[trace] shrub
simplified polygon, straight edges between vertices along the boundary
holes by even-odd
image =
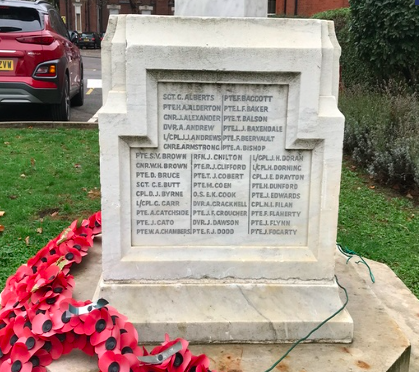
[[[334,21],[336,35],[340,34],[343,29],[347,27],[350,15],[350,9],[348,8],[338,8],[340,9],[329,10],[314,14],[311,18],[315,19],[319,19],[330,20]]]
[[[406,190],[419,184],[419,104],[417,94],[407,92],[403,85],[391,83],[382,92],[370,91],[360,87],[354,87],[344,92],[340,97],[340,107],[346,118],[345,128],[344,151],[353,157],[356,162],[364,166],[372,176],[386,183],[397,184]]]
[[[419,7],[415,5],[413,0],[390,0],[382,1],[350,0],[351,13],[350,24],[350,34],[359,57],[369,64],[373,73],[382,81],[397,80],[402,76],[408,84],[413,85],[418,82],[419,62]]]
[[[351,15],[351,11],[350,8],[342,8],[338,9],[326,11],[313,15],[312,18],[317,19],[333,20],[335,27],[335,33],[342,50],[340,61],[341,75],[341,83],[343,87],[350,88],[356,85],[362,85],[366,87],[375,85],[376,81],[375,74],[370,71],[369,65],[359,58],[354,44],[351,40],[349,32],[349,27]]]

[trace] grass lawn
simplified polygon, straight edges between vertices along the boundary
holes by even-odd
[[[99,157],[98,134],[97,130],[59,129],[38,130],[32,129],[0,129],[0,159],[1,163],[0,192],[0,211],[6,212],[0,218],[0,225],[4,226],[4,231],[0,235],[0,289],[4,286],[5,280],[23,263],[77,218],[89,216],[100,209]],[[396,195],[388,190],[375,185],[359,171],[344,163],[342,178],[338,240],[344,246],[366,257],[388,264],[412,291],[419,297],[419,241],[416,236],[419,229],[419,207],[415,207],[409,199]]]
[[[338,242],[363,256],[386,264],[396,273],[419,299],[419,207],[415,206],[408,198],[399,195],[390,189],[375,184],[362,172],[352,168],[348,163],[344,163],[342,173],[338,235]]]
[[[74,220],[80,217],[87,217],[100,209],[99,155],[98,130],[62,129],[49,130],[21,129],[0,129],[0,211],[6,212],[0,219],[0,224],[4,230],[0,235],[0,288],[4,287],[5,281],[18,267],[56,236]]]

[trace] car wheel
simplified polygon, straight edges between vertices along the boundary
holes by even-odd
[[[63,90],[61,101],[59,104],[56,104],[52,105],[51,109],[52,119],[54,121],[69,121],[70,119],[70,102],[69,85],[69,81],[67,75],[65,75]]]
[[[84,103],[84,88],[83,71],[81,71],[81,76],[79,92],[72,98],[71,103],[74,106],[82,106]]]

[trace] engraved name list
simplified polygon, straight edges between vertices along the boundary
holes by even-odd
[[[198,243],[202,245],[211,235],[211,245],[232,245],[257,246],[262,245],[305,246],[307,242],[311,155],[310,151],[285,150],[287,86],[282,85],[186,83],[161,82],[158,86],[158,113],[159,148],[131,148],[131,173],[132,245],[173,245],[170,236],[184,235],[182,245]]]

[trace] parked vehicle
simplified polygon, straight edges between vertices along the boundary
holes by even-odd
[[[92,48],[96,49],[101,47],[101,40],[100,35],[94,32],[84,32],[80,34],[79,44],[79,48]]]
[[[72,42],[78,46],[80,41],[81,35],[80,33],[74,30],[70,30],[68,31],[70,38],[70,39]]]
[[[70,104],[81,106],[84,102],[83,64],[79,49],[71,40],[70,36],[57,10],[47,2],[40,0],[33,2],[21,0],[1,0],[0,13],[0,105],[17,103],[38,104],[44,104],[50,107],[52,119],[59,121],[68,121],[70,117]]]

